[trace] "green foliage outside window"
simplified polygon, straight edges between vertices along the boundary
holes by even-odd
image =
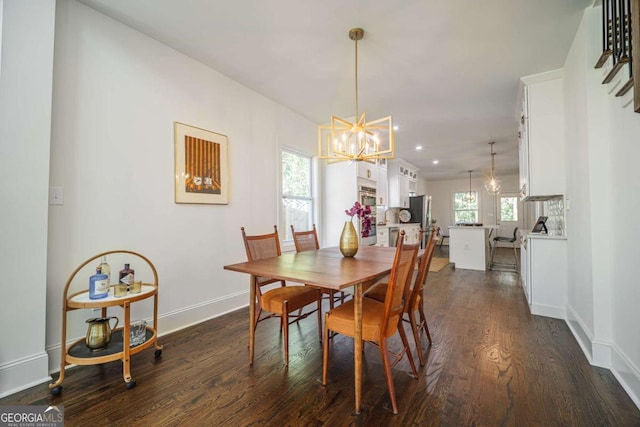
[[[517,197],[500,197],[500,221],[518,221],[518,201]]]
[[[299,154],[290,151],[282,150],[282,200],[280,224],[280,235],[283,241],[291,241],[292,238],[290,226],[293,225],[296,230],[304,231],[312,228],[313,223],[312,216],[313,210],[312,187],[312,170],[311,157]]]
[[[469,201],[469,192],[458,192],[454,193],[454,223],[465,222],[475,223],[478,222],[478,194],[474,191],[471,192],[472,197]]]

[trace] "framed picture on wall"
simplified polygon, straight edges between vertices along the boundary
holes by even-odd
[[[178,122],[174,122],[175,166],[175,203],[215,204],[228,204],[229,191],[228,174],[228,137],[224,135]]]

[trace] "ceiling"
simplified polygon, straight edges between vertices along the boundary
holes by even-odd
[[[399,128],[396,134],[396,155],[420,168],[420,176],[429,179],[465,178],[472,169],[474,176],[486,174],[491,164],[489,141],[494,141],[496,173],[516,173],[518,166],[517,130],[517,102],[520,77],[562,67],[584,10],[593,0],[326,0],[320,1],[284,0],[78,0],[83,3],[195,59],[319,124],[328,122],[332,114],[349,119],[355,112],[354,43],[347,36],[351,28],[362,27],[366,33],[358,45],[359,106],[369,120],[391,115]]]

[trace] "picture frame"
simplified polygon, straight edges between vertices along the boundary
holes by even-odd
[[[229,193],[228,146],[228,136],[179,122],[174,122],[175,177],[175,203],[208,204],[228,204]]]

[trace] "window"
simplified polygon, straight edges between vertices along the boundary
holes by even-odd
[[[313,222],[312,175],[312,160],[310,156],[304,155],[287,150],[282,150],[282,204],[279,233],[283,241],[293,241],[290,226],[293,225],[296,230],[311,230]]]
[[[500,221],[510,221],[514,222],[518,221],[518,198],[510,196],[500,196]]]
[[[454,223],[465,222],[474,223],[478,223],[478,195],[476,191],[458,192],[454,193]],[[472,200],[469,200],[469,194],[472,194]]]

